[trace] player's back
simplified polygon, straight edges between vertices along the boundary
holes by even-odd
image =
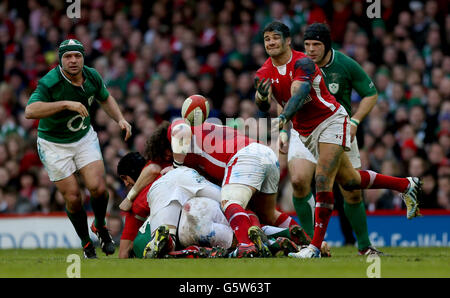
[[[192,133],[192,140],[193,146],[191,146],[193,152],[187,155],[194,155],[198,158],[189,159],[195,163],[195,166],[214,178],[219,180],[223,179],[226,167],[231,158],[241,149],[257,141],[240,133],[235,129],[225,126],[205,122],[201,125],[191,127]]]

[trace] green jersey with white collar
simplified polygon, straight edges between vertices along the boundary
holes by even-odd
[[[68,100],[82,103],[89,112],[94,100],[103,101],[107,100],[109,93],[99,73],[93,68],[84,66],[82,71],[84,79],[82,86],[74,86],[64,74],[60,66],[56,66],[43,77],[39,80],[37,88],[32,94],[27,104],[38,102],[52,102]],[[45,118],[40,119],[38,129],[38,136],[48,141],[58,143],[72,143],[81,139],[89,130],[91,125],[90,116],[86,117],[82,117],[79,113],[68,110],[64,110],[60,112]]]
[[[352,116],[351,105],[351,93],[354,88],[361,98],[374,95],[377,93],[376,87],[370,78],[362,68],[355,60],[340,52],[332,49],[332,55],[329,63],[321,68],[327,88],[340,104],[343,105],[349,115]]]

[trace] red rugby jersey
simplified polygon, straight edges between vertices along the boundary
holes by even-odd
[[[206,174],[219,181],[223,180],[226,166],[232,157],[241,149],[257,141],[240,133],[235,129],[225,126],[205,122],[201,125],[197,126],[191,126],[192,136],[191,146],[192,152],[188,153],[184,161],[184,165],[195,169],[199,169]],[[175,121],[169,128],[168,135],[170,141],[171,139],[171,129],[181,122]]]
[[[270,57],[266,61],[257,72],[256,75],[260,80],[270,78],[271,80],[272,91],[273,95],[279,104],[284,107],[291,97],[291,85],[293,81],[307,81],[311,83],[311,89],[307,99],[302,107],[292,118],[293,126],[301,135],[307,136],[322,122],[336,112],[340,105],[336,100],[329,92],[326,86],[319,67],[307,57],[304,53],[292,50],[292,56],[286,65],[278,67],[274,66]]]

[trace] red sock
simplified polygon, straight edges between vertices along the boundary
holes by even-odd
[[[251,221],[245,209],[241,206],[237,204],[230,204],[226,209],[224,213],[230,225],[233,230],[238,242],[241,243],[252,243],[248,236],[248,229],[252,226]]]
[[[246,210],[247,214],[249,215],[250,221],[252,226],[257,226],[261,228],[261,224],[258,217],[254,212],[250,210]]]
[[[325,236],[330,217],[334,206],[334,196],[332,192],[317,192],[316,197],[315,218],[315,222],[314,235],[311,244],[320,249]]]
[[[406,178],[400,178],[379,174],[373,171],[367,170],[368,171],[360,170],[359,173],[361,177],[361,189],[388,189],[395,190],[400,192],[404,192],[409,185],[409,180]]]
[[[298,225],[298,223],[291,217],[287,214],[282,212],[276,220],[274,226],[284,228],[288,228],[292,226],[293,225]]]

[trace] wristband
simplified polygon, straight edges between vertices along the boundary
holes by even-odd
[[[128,193],[126,197],[126,199],[127,199],[131,202],[133,202],[133,200],[135,197],[137,193],[134,188],[133,186],[130,191]]]
[[[350,120],[350,124],[356,127],[360,124],[360,121],[354,118],[351,118]]]
[[[285,129],[281,129],[280,132],[280,133],[283,132],[287,134],[287,131]]]

